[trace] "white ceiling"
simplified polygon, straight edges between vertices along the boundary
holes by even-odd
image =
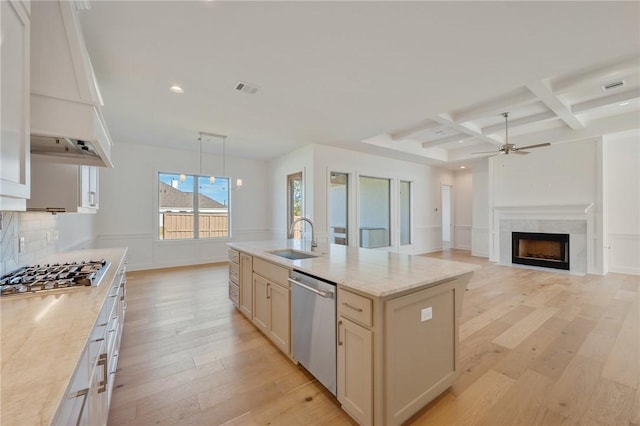
[[[455,167],[477,157],[471,152],[498,149],[504,138],[503,112],[510,111],[509,142],[522,145],[578,139],[640,127],[639,111],[640,83],[640,2],[349,2],[93,1],[90,10],[80,12],[84,35],[105,103],[103,111],[114,141],[198,149],[198,131],[228,135],[228,154],[269,160],[308,143],[327,144],[421,162]],[[247,94],[234,90],[238,80],[258,85],[257,94]],[[600,85],[624,79],[624,86],[605,92]],[[172,84],[181,85],[186,93],[179,95],[168,91]]]

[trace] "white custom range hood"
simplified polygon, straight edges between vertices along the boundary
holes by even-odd
[[[35,156],[48,156],[53,161],[67,163],[113,167],[111,160],[111,150],[112,142],[101,112],[102,102],[74,6],[77,2],[67,1],[31,1],[31,154]]]

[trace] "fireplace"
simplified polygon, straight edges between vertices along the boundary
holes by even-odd
[[[532,233],[524,232],[512,232],[512,263],[519,264],[552,268],[566,270],[570,270],[569,259],[569,234]]]

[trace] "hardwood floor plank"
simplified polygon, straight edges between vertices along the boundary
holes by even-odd
[[[537,309],[524,318],[493,340],[493,343],[512,349],[516,347],[543,324],[558,312],[557,308],[542,307]]]
[[[589,407],[591,396],[594,393],[599,382],[600,373],[602,369],[602,363],[586,358],[579,356],[575,356],[569,363],[545,400],[544,405],[567,418],[575,420],[579,420]]]
[[[546,394],[552,387],[553,381],[547,377],[531,370],[527,370],[493,406],[479,421],[479,424],[488,425],[527,425],[532,423],[538,416],[540,411],[543,407],[543,402]]]
[[[622,425],[632,418],[634,406],[635,390],[628,387],[606,379],[601,379],[598,383],[585,412],[580,420],[584,424],[613,425]]]

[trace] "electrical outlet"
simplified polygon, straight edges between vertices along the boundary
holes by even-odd
[[[24,251],[25,247],[25,238],[23,237],[19,237],[18,242],[18,252],[21,253]]]
[[[431,320],[433,316],[432,311],[432,307],[428,307],[421,310],[421,320],[422,322],[426,321]]]
[[[52,238],[52,231],[46,231],[46,242],[49,243],[51,242]]]
[[[53,233],[53,239],[54,241],[58,241],[59,237],[59,232],[58,230],[54,230]]]

